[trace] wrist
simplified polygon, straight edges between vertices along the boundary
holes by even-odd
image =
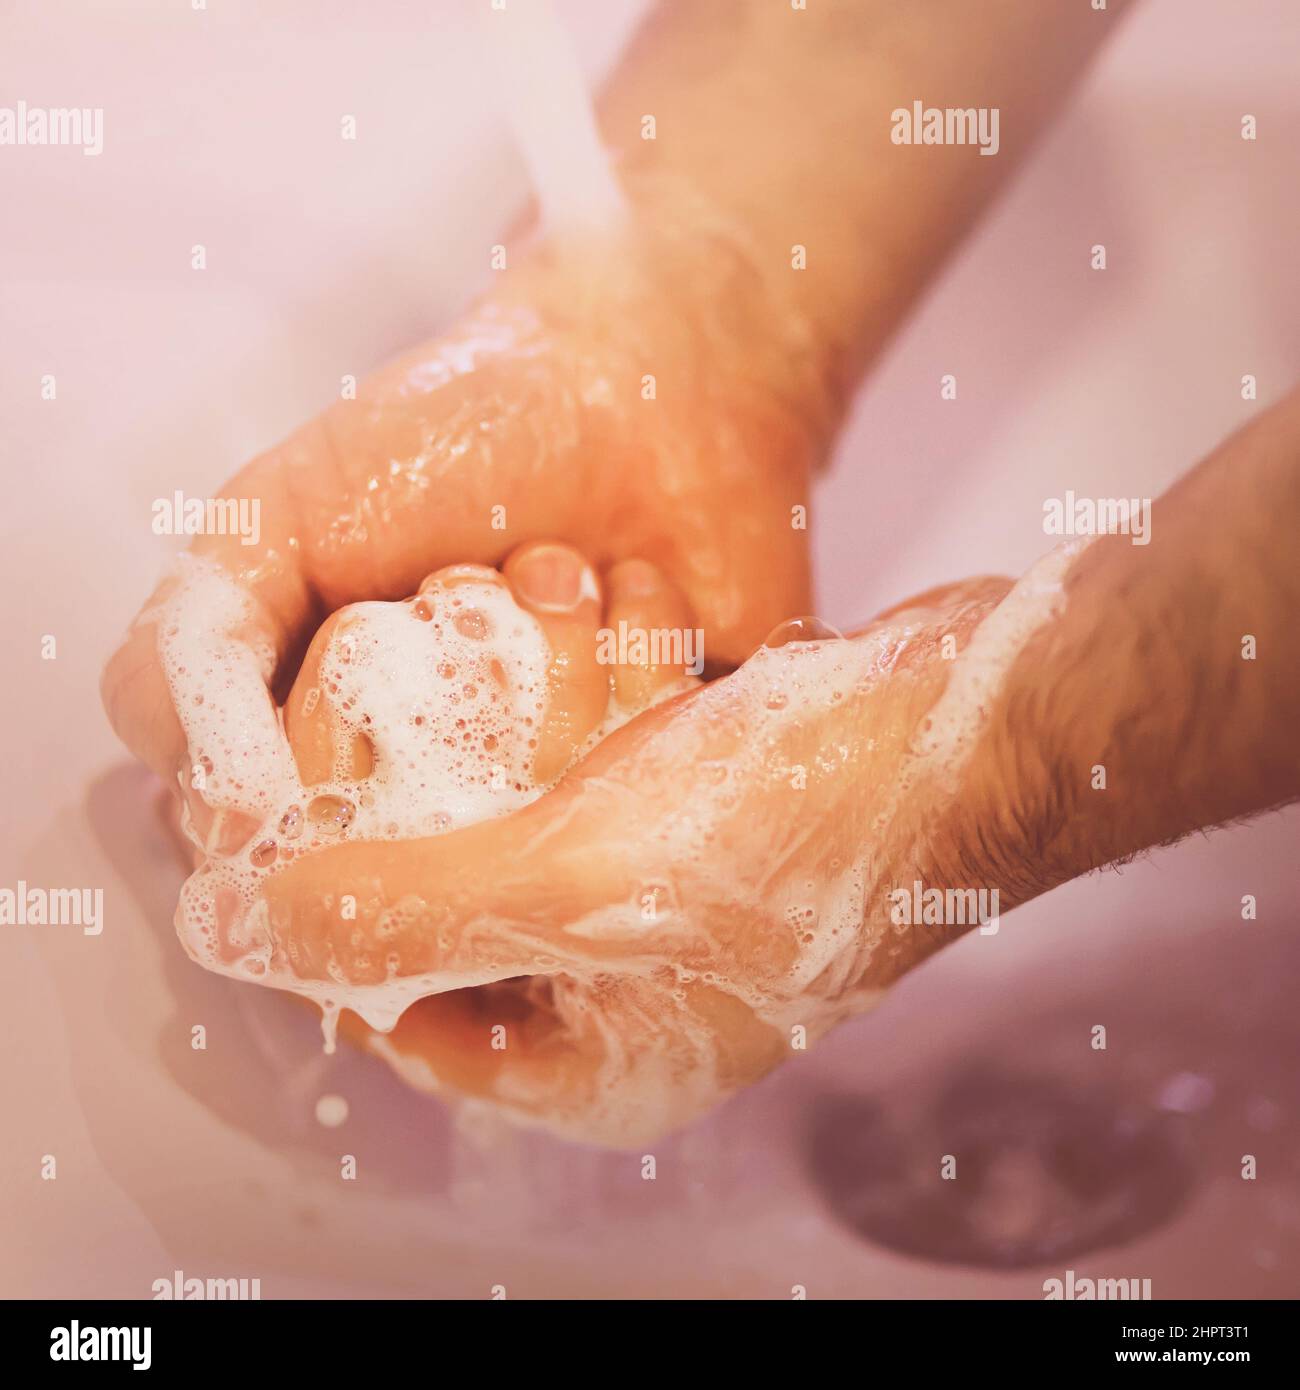
[[[578,357],[597,362],[618,385],[671,410],[676,402],[689,402],[694,411],[765,416],[775,411],[796,425],[804,469],[824,460],[848,399],[829,345],[789,291],[789,268],[765,266],[736,214],[677,174],[639,172],[622,180],[628,209],[620,224],[588,237],[541,239],[495,298],[535,315],[541,328]]]

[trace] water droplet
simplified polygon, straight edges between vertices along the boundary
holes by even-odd
[[[421,598],[414,603],[412,610],[415,616],[421,621],[428,622],[432,620],[433,614],[433,610],[429,604],[425,599]]]
[[[788,698],[784,691],[775,688],[768,692],[766,699],[766,708],[773,710],[779,710],[785,708],[788,702]]]
[[[764,640],[763,646],[771,650],[793,643],[801,643],[843,640],[843,635],[837,629],[814,616],[804,616],[785,621],[773,629]]]
[[[349,1105],[345,1098],[336,1094],[326,1094],[319,1097],[315,1108],[316,1118],[321,1125],[328,1128],[337,1128],[347,1120],[349,1113]]]
[[[291,839],[296,838],[301,834],[303,827],[303,813],[299,806],[293,804],[284,814],[279,823],[279,832],[283,837]]]
[[[250,852],[250,860],[255,867],[266,867],[273,863],[277,857],[278,849],[276,842],[271,839],[266,839],[257,843]]]
[[[352,802],[334,795],[323,795],[314,798],[308,807],[308,818],[320,833],[330,835],[343,833],[351,824],[355,816],[356,809]]]
[[[328,1055],[332,1055],[336,1052],[338,1024],[340,1009],[340,1005],[334,1000],[327,999],[320,1002],[322,1012],[321,1023],[324,1052]]]

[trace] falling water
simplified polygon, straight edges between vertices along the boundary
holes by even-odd
[[[484,6],[488,48],[497,71],[503,100],[516,141],[541,206],[544,223],[553,232],[600,230],[620,218],[622,202],[599,139],[592,102],[567,35],[549,0],[502,0],[504,8]]]

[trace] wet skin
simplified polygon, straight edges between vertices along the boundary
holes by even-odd
[[[1006,908],[1089,868],[1297,795],[1295,577],[1286,561],[1299,518],[1300,404],[1292,397],[1229,443],[1157,505],[1149,548],[1098,541],[1068,573],[1063,611],[1024,646],[989,699],[959,775],[910,779],[915,743],[956,668],[941,652],[945,636],[964,649],[1007,594],[1008,581],[980,581],[923,597],[856,639],[861,679],[837,684],[823,649],[790,654],[786,678],[804,700],[797,720],[771,710],[768,658],[639,716],[519,815],[429,840],[331,849],[269,880],[272,929],[308,970],[360,971],[359,948],[393,896],[419,896],[429,913],[397,943],[404,970],[457,958],[536,981],[447,994],[420,1002],[400,1022],[393,1046],[431,1065],[422,1081],[493,1098],[564,1132],[618,1143],[678,1122],[788,1054],[791,1022],[826,1027],[944,939],[880,938],[881,888],[895,882],[999,886]],[[233,479],[225,495],[262,500],[261,545],[208,536],[198,542],[257,598],[256,632],[278,651],[277,694],[284,695],[314,631],[346,602],[409,595],[431,569],[467,562],[498,565],[520,544],[551,538],[573,544],[618,593],[617,562],[650,562],[650,612],[662,578],[702,628],[712,673],[741,664],[778,620],[808,610],[806,533],[792,524],[854,381],[1019,156],[1013,136],[996,160],[882,158],[855,179],[801,152],[836,146],[844,129],[885,129],[897,86],[942,90],[979,44],[983,104],[1000,106],[1006,131],[1039,129],[1104,31],[1083,8],[1067,19],[1018,5],[814,6],[791,32],[778,6],[732,13],[728,3],[667,6],[633,48],[603,110],[633,213],[623,228],[589,247],[537,248],[449,333],[402,358]],[[104,701],[123,739],[174,785],[189,764],[148,619],[136,626],[105,672]],[[856,940],[819,976],[798,975],[802,929],[783,909],[810,900],[816,922],[841,912],[836,878],[865,851]],[[571,627],[572,681],[556,678],[542,756],[561,766],[598,700],[581,641],[586,619]],[[633,113],[653,107],[706,138],[628,143]],[[634,934],[574,930],[642,902],[647,893],[668,908]],[[813,248],[806,275],[790,274],[790,208],[805,210],[798,235]],[[362,918],[343,934],[328,904],[361,883]],[[489,1025],[509,1019],[516,1043],[503,1054],[486,1047]],[[1101,761],[1112,771],[1109,796],[1090,795],[1088,771]],[[291,697],[288,719],[302,762],[315,735],[298,727]],[[1241,634],[1258,637],[1260,661],[1242,666]],[[753,71],[784,75],[755,100]]]

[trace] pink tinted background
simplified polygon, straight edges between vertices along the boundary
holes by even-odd
[[[154,4],[18,3],[0,19],[4,104],[104,106],[105,152],[0,148],[0,439],[10,503],[0,514],[5,645],[0,883],[104,886],[107,927],[98,939],[67,929],[0,928],[6,998],[0,1293],[144,1295],[163,1274],[260,1276],[265,1294],[564,1294],[733,1294],[1041,1296],[1043,1278],[1064,1273],[1152,1278],[1156,1297],[1300,1293],[1298,1170],[1295,812],[1184,844],[1125,870],[1076,883],[1015,914],[995,937],[965,939],[904,984],[883,1007],[657,1152],[660,1179],[642,1183],[638,1157],[589,1154],[534,1136],[466,1136],[366,1059],[319,1056],[313,1022],[286,1000],[202,976],[169,936],[178,873],[152,818],[148,778],[128,766],[97,704],[98,669],[173,548],[149,530],[154,497],[212,492],[239,463],[331,400],[339,382],[437,328],[486,280],[486,252],[526,191],[484,68],[473,5],[213,0],[208,11]],[[1293,384],[1300,340],[1300,279],[1294,274],[1300,18],[1290,0],[1151,0],[1122,28],[1060,123],[876,369],[817,499],[816,546],[822,615],[846,625],[912,590],[977,571],[1017,572],[1045,548],[1040,507],[1049,495],[1153,495],[1260,406],[1240,400],[1239,377],[1254,373],[1265,404]],[[987,1245],[1043,1226],[1062,1203],[1078,1231],[1102,1218],[1062,1190],[1031,1144],[1003,1146],[979,1124],[1014,1102],[1028,1076],[1058,1148],[1086,1151],[1099,1125],[1160,1127],[1150,1176],[1180,1193],[1173,1212],[1145,1219],[1152,1182],[1129,1204],[1126,1245],[1088,1239],[1016,1272],[944,1258],[942,1223],[920,1211],[892,1245],[864,1213],[884,1192],[836,1168],[867,1136],[893,1135],[904,1172],[929,1168],[960,1137],[991,1154],[980,1229]],[[639,5],[562,4],[592,82],[619,48]],[[312,1118],[321,1092],[347,1096],[352,1118],[328,1132]],[[1258,895],[1260,921],[1239,921],[1241,894]],[[339,1154],[357,1155],[359,1181],[339,1181]],[[1237,138],[1242,113],[1259,117],[1258,142]],[[1108,1052],[1087,1048],[1092,1024],[1109,1026]],[[1259,1155],[1260,1180],[1239,1180],[1243,1153]],[[209,1051],[189,1051],[191,1024],[209,1028]],[[1093,242],[1108,246],[1106,273],[1087,269]],[[960,399],[940,403],[938,377],[952,372]],[[192,243],[208,246],[208,270],[189,270]],[[58,1181],[39,1180],[41,1155],[58,1157]],[[339,140],[342,114],[357,116],[359,140]],[[42,374],[57,375],[58,401],[40,401]],[[57,661],[40,660],[42,635],[58,637]]]

